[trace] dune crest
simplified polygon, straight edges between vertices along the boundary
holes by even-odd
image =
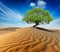
[[[57,38],[59,34],[56,34],[52,32],[48,32],[48,31],[40,30],[40,29],[36,29],[36,28],[22,28],[15,31],[7,34],[5,34],[0,36],[0,52],[60,52],[60,41],[59,38]],[[55,35],[57,35],[55,36]],[[56,36],[57,36],[57,37]]]

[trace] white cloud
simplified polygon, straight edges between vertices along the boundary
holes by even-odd
[[[39,0],[38,3],[38,5],[46,5],[46,2],[42,1]]]
[[[38,7],[45,8],[46,2],[44,1],[37,0],[39,1],[37,3]]]
[[[29,6],[34,7],[36,6],[36,3],[37,5],[37,7],[44,8],[45,8],[46,4],[46,2],[44,1],[38,0],[37,3],[30,2],[32,3],[29,4],[31,5]]]
[[[23,16],[19,13],[15,11],[12,10],[6,6],[2,3],[0,1],[0,11],[3,11],[1,12],[3,13],[0,12],[1,14],[0,15],[3,16],[3,19],[10,20],[8,19],[13,20],[20,20]],[[2,18],[1,16],[0,18]]]
[[[36,4],[34,3],[30,3],[30,6],[35,7]]]
[[[14,27],[20,27],[20,25],[16,24],[12,24],[8,23],[10,24],[6,23],[0,23],[0,29],[3,28]]]
[[[0,28],[7,27],[15,27],[16,26],[17,27],[21,25],[18,23],[22,23],[21,19],[24,17],[19,13],[20,12],[14,11],[6,6],[2,3],[0,1],[0,20],[1,20],[0,24]],[[4,20],[6,21],[3,21]]]
[[[60,19],[57,19],[53,21],[49,24],[41,25],[38,26],[41,27],[49,29],[60,29]]]

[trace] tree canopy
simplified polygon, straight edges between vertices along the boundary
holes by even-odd
[[[23,17],[23,21],[25,21],[27,23],[35,23],[37,25],[34,25],[34,27],[40,24],[46,24],[44,23],[49,24],[53,19],[53,18],[50,14],[48,10],[44,10],[40,8],[35,8],[31,10],[30,10],[26,13],[24,19]]]

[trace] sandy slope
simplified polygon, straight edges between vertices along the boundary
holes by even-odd
[[[55,33],[42,30],[41,30],[34,28],[22,28],[20,29],[19,29],[13,32],[5,34],[0,36],[0,52],[60,52],[60,38],[58,38],[59,36],[58,35],[60,34],[55,34]],[[56,37],[55,38],[55,36],[56,36]]]
[[[55,32],[60,33],[60,30],[52,30]]]
[[[10,28],[0,28],[0,35],[12,32],[20,28],[14,27],[15,28],[12,27]]]

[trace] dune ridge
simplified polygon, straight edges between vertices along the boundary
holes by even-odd
[[[59,36],[60,35],[56,33],[55,35],[55,33],[42,30],[34,28],[23,28],[19,29],[13,32],[11,32],[7,34],[1,35],[0,38],[0,52],[60,52],[60,39],[58,38]]]

